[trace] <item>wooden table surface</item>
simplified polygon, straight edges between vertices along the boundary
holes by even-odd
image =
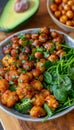
[[[30,122],[19,120],[7,114],[1,110],[0,111],[0,118],[1,118],[0,120],[3,122],[5,130],[74,130],[74,111],[72,111],[67,114],[66,115],[56,119],[42,123],[42,122],[40,123]],[[25,26],[17,30],[18,31],[29,28],[41,27],[46,26],[50,26],[48,27],[52,28],[56,29],[61,30],[60,28],[55,25],[49,16],[48,12],[47,11],[46,4],[46,0],[40,0],[40,7],[38,12],[28,23],[27,22]],[[4,40],[6,37],[14,33],[15,32],[8,33],[0,32],[0,41]],[[69,34],[73,37],[74,37],[74,33]]]

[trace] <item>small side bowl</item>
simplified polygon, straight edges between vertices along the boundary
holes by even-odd
[[[74,27],[71,27],[64,24],[59,21],[53,14],[50,8],[50,7],[53,2],[53,0],[47,0],[47,9],[50,16],[51,17],[55,24],[67,32],[74,32]]]
[[[29,116],[31,115],[23,114],[22,114],[18,112],[14,109],[12,108],[8,108],[5,106],[3,106],[0,102],[0,109],[1,109],[10,115],[22,120],[36,122],[42,122],[44,118],[45,117],[39,118],[33,118]],[[5,40],[0,43],[0,61],[4,55],[3,52],[3,46],[6,46],[7,44],[13,36],[21,34],[30,33],[38,32],[40,29],[41,28],[32,28],[34,29],[29,29],[25,30],[15,33],[7,38]],[[47,120],[50,120],[55,119],[66,114],[72,110],[74,110],[74,106],[72,106],[68,108],[60,112],[59,112],[56,114],[48,118]],[[50,31],[55,31],[59,33],[59,34],[63,34],[66,42],[68,46],[69,46],[74,48],[74,40],[66,34],[60,31],[54,30],[55,29],[50,29]],[[1,67],[1,62],[0,65]]]

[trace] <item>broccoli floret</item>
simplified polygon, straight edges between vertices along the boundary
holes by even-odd
[[[16,103],[15,106],[14,106],[17,111],[24,114],[24,113],[27,114],[32,107],[32,103],[31,105],[32,100],[30,99],[23,99],[20,103]]]

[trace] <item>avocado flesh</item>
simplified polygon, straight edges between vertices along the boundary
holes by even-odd
[[[30,0],[30,4],[29,8],[25,11],[21,13],[16,13],[14,9],[14,6],[16,1],[14,0],[9,0],[9,1],[6,5],[2,14],[0,18],[0,28],[5,28],[3,29],[11,30],[15,28],[16,27],[30,18],[37,10],[39,6],[39,0]]]

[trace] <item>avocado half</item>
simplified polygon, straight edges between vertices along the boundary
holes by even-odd
[[[4,31],[8,31],[7,32],[17,28],[18,26],[23,24],[36,13],[39,7],[39,0],[30,0],[30,4],[29,9],[21,13],[16,13],[14,9],[14,7],[16,0],[9,0],[6,5],[0,18],[0,30]]]

